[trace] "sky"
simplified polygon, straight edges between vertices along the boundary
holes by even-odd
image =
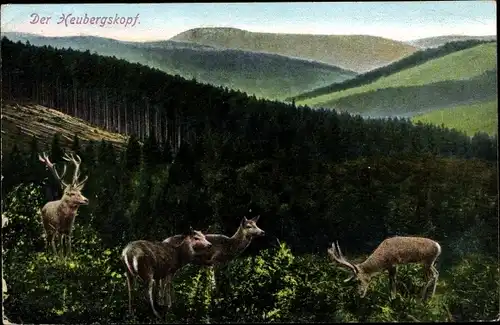
[[[32,33],[48,36],[92,35],[129,41],[147,41],[168,39],[188,29],[202,27],[233,27],[255,32],[339,35],[360,34],[377,36],[404,41],[428,37],[446,35],[496,35],[496,5],[494,1],[416,1],[412,2],[356,2],[328,3],[324,2],[256,3],[182,3],[148,4],[15,4],[1,5],[1,31],[10,31]],[[106,20],[96,17],[111,17]],[[85,16],[88,23],[83,24]]]

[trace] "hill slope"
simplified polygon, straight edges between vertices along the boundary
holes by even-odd
[[[176,35],[171,40],[191,42],[204,45],[244,50],[272,53],[322,62],[358,72],[364,72],[382,66],[399,59],[418,50],[416,47],[406,43],[374,36],[360,35],[320,35],[263,33],[251,32],[234,28],[195,28]]]
[[[402,59],[385,66],[367,72],[345,81],[338,83],[333,83],[324,87],[318,88],[311,91],[295,95],[291,98],[284,99],[287,101],[301,101],[319,96],[341,91],[351,88],[360,87],[374,82],[383,77],[408,69],[415,67],[431,60],[443,57],[449,54],[474,47],[480,44],[484,44],[491,41],[471,40],[451,42],[437,48],[427,49],[418,51]]]
[[[411,121],[440,125],[444,124],[445,127],[452,128],[466,132],[467,135],[472,136],[479,131],[488,133],[490,135],[498,134],[498,102],[496,99],[491,101],[476,104],[440,109],[425,114],[414,116]]]
[[[377,115],[392,115],[396,114],[422,112],[434,108],[438,108],[490,99],[496,95],[496,42],[478,45],[472,48],[452,53],[447,55],[381,78],[369,84],[307,99],[296,103],[339,109],[357,113],[370,114],[371,110]],[[414,107],[408,107],[411,103]]]
[[[30,104],[26,104],[20,105],[14,102],[2,102],[2,150],[10,151],[15,143],[21,149],[27,149],[34,135],[37,138],[40,148],[45,148],[50,144],[55,133],[61,133],[61,143],[63,147],[69,147],[73,142],[74,135],[77,134],[80,139],[83,143],[90,141],[99,141],[104,140],[110,142],[116,149],[121,150],[125,149],[128,139],[125,135],[114,133],[97,128],[85,121],[65,114],[54,109],[38,105]]]
[[[87,50],[102,55],[115,57],[157,68],[170,74],[177,74],[188,79],[196,79],[201,82],[241,90],[251,94],[273,99],[285,98],[294,94],[320,87],[335,81],[339,82],[353,77],[357,73],[329,65],[272,54],[256,53],[227,49],[218,49],[213,47],[182,42],[171,41],[136,43],[89,36],[65,37],[45,37],[31,34],[5,33],[8,38],[14,41],[29,41],[32,45],[41,46],[48,45],[59,48],[71,48],[75,50]]]
[[[442,36],[430,37],[408,41],[405,43],[421,48],[432,48],[441,46],[446,43],[455,41],[474,40],[496,40],[497,39],[496,35],[482,36],[476,36],[454,35],[446,35]]]

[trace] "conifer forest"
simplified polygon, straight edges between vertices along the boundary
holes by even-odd
[[[498,319],[500,310],[498,248],[498,179],[497,136],[478,132],[472,138],[459,130],[397,118],[372,119],[338,111],[258,98],[241,91],[205,84],[143,65],[93,53],[11,41],[5,37],[1,41],[2,69],[2,104],[42,105],[86,121],[97,128],[126,135],[128,140],[122,147],[103,141],[82,141],[76,132],[67,147],[57,132],[47,144],[34,137],[29,146],[14,145],[2,154],[2,221],[3,293],[3,314],[12,323],[144,323],[301,322],[455,322]],[[156,303],[161,320],[151,310],[147,287],[139,278],[133,290],[132,315],[128,309],[127,268],[121,256],[128,243],[139,240],[157,241],[188,232],[191,227],[204,233],[232,236],[244,222],[259,216],[256,226],[266,233],[253,239],[247,248],[230,262],[213,269],[189,263],[178,270],[171,285],[176,297],[171,307]],[[433,297],[420,299],[428,279],[423,264],[399,264],[393,293],[387,270],[373,276],[364,297],[358,293],[360,265],[385,239],[395,236],[422,236],[439,243],[440,253],[434,265],[439,274]],[[67,156],[81,157],[80,180],[88,177],[80,192],[89,202],[78,207],[73,227],[70,256],[54,255],[42,221],[45,203],[60,199],[67,192],[41,158],[44,152],[60,173],[67,164],[66,183],[75,171]],[[331,244],[337,242],[348,265],[335,261],[327,249],[339,253]]]

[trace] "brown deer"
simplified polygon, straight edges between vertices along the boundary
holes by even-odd
[[[62,257],[64,254],[64,238],[66,238],[67,250],[67,255],[71,255],[71,240],[73,227],[78,208],[82,205],[88,205],[89,201],[81,192],[88,177],[87,175],[83,180],[79,181],[81,160],[78,155],[74,156],[66,153],[63,157],[63,159],[74,164],[75,166],[73,177],[71,183],[65,183],[63,180],[67,167],[65,163],[61,177],[55,168],[55,164],[51,163],[47,156],[44,152],[42,157],[39,154],[39,160],[45,164],[52,172],[55,177],[59,182],[63,191],[61,199],[46,203],[41,210],[42,222],[46,238],[46,249],[50,239],[53,250],[57,256],[57,251],[55,242],[56,236],[60,236],[60,250]]]
[[[147,285],[148,289],[148,296],[151,307],[156,317],[161,318],[155,307],[155,302],[153,296],[153,291],[155,286],[155,282],[164,279],[172,280],[175,275],[176,271],[191,261],[200,250],[210,248],[212,245],[205,237],[203,233],[190,229],[190,233],[181,235],[178,243],[174,245],[163,242],[154,242],[143,240],[134,241],[130,243],[124,248],[121,258],[127,269],[126,273],[129,299],[129,313],[132,314],[132,281],[137,277],[141,278]],[[171,307],[171,299],[172,289],[170,285],[166,294],[168,306]],[[157,289],[162,290],[168,289],[160,285]]]
[[[433,288],[431,297],[434,295],[439,274],[434,265],[441,252],[441,247],[437,242],[427,238],[419,237],[409,237],[395,236],[384,240],[363,263],[353,264],[347,261],[342,254],[338,242],[328,249],[328,253],[331,259],[350,269],[354,274],[343,282],[346,282],[355,277],[359,282],[358,291],[362,298],[365,297],[370,281],[374,275],[387,270],[390,282],[391,293],[391,297],[394,298],[396,293],[396,266],[400,264],[419,263],[423,264],[427,283],[424,287],[422,293],[422,299],[425,300],[429,286],[433,283]]]
[[[211,242],[212,246],[196,255],[190,263],[196,265],[205,266],[210,268],[212,272],[212,287],[215,287],[214,267],[223,265],[231,261],[244,251],[249,245],[254,237],[259,236],[264,236],[265,232],[256,225],[256,223],[260,216],[257,216],[252,219],[248,219],[244,216],[237,230],[234,235],[230,237],[220,234],[205,234],[207,240]],[[175,235],[164,240],[165,243],[178,244],[182,239],[182,235]],[[166,285],[170,286],[170,279],[166,279],[167,283],[160,282],[160,286]]]

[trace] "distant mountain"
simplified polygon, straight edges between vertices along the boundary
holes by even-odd
[[[443,35],[445,36],[440,36],[425,38],[418,39],[409,41],[406,42],[409,44],[421,48],[432,48],[441,46],[446,43],[454,41],[477,40],[496,40],[497,39],[496,35],[482,36],[475,36],[453,35]]]
[[[437,109],[489,101],[497,97],[497,72],[496,63],[497,43],[493,42],[479,45],[430,60],[416,66],[389,74],[367,84],[306,99],[302,101],[297,101],[297,104],[329,108],[361,114],[367,116],[409,116]]]
[[[178,41],[140,42],[127,42],[92,36],[48,37],[33,34],[11,33],[2,33],[13,41],[29,42],[33,45],[40,46],[50,46],[60,48],[69,48],[82,51],[88,50],[93,53],[124,59],[130,62],[135,62],[157,68],[170,74],[176,74],[188,79],[195,79],[201,82],[241,90],[257,96],[273,99],[282,99],[297,93],[317,88],[336,81],[341,81],[354,77],[357,73],[327,64],[273,54],[259,53],[230,49],[221,49],[210,46]]]
[[[361,73],[385,65],[417,51],[417,47],[406,43],[379,37],[364,35],[323,35],[299,34],[257,33],[234,28],[195,28],[181,33],[171,38],[171,40],[190,42],[203,45],[234,49],[254,51],[266,53],[273,53],[298,58],[312,60],[334,65]]]

